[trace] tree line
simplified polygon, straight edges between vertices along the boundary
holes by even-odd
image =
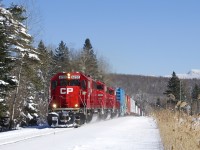
[[[162,108],[165,109],[173,109],[173,110],[177,107],[180,102],[186,105],[182,108],[186,111],[191,115],[200,113],[200,80],[198,79],[179,79],[175,72],[173,72],[171,77],[169,78],[164,77],[146,76],[138,75],[116,74],[111,74],[110,76],[112,83],[113,86],[120,87],[124,88],[127,93],[128,94],[132,97],[145,112],[146,114],[151,113],[152,109]]]
[[[107,75],[108,68],[104,59],[98,58],[96,54],[89,38],[86,38],[82,48],[80,50],[70,49],[62,39],[56,48],[48,46],[41,39],[35,48],[33,45],[34,38],[28,32],[28,28],[25,24],[28,18],[26,15],[26,9],[22,6],[13,4],[8,8],[4,8],[2,2],[0,2],[0,130],[11,129],[18,125],[21,126],[34,125],[38,124],[38,119],[40,116],[40,123],[45,123],[49,97],[49,85],[50,79],[56,72],[63,72],[80,71],[93,77],[94,79],[109,82]]]
[[[196,82],[191,86],[188,87],[187,82],[184,81],[186,80],[182,80],[178,78],[175,72],[173,72],[171,77],[168,82],[167,89],[164,93],[168,98],[167,101],[168,106],[174,108],[184,109],[188,112],[187,113],[191,115],[200,113],[200,84],[197,82]]]

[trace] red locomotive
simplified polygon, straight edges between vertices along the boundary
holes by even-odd
[[[76,124],[80,125],[86,122],[90,122],[94,114],[98,114],[99,118],[106,119],[109,114],[113,114],[111,116],[115,116],[118,111],[119,107],[117,108],[114,89],[106,87],[106,86],[103,82],[93,80],[91,77],[79,72],[73,72],[69,73],[58,73],[52,77],[51,82],[51,95],[49,107],[49,113],[47,118],[49,126],[54,125],[54,126],[63,125]]]
[[[47,118],[48,124],[51,126],[58,126],[67,125],[67,126],[71,125],[78,126],[86,122],[90,122],[95,114],[99,119],[103,119],[112,118],[121,114],[130,114],[130,97],[126,95],[126,100],[121,100],[126,102],[127,110],[121,109],[120,108],[122,104],[116,97],[116,92],[114,88],[108,87],[107,88],[106,84],[100,81],[96,81],[89,76],[79,72],[71,72],[67,73],[58,73],[52,77],[51,82],[50,91],[51,95],[49,105],[49,112]],[[127,112],[122,113],[122,110]]]

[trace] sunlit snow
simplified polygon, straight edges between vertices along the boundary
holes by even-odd
[[[111,150],[162,150],[163,148],[159,134],[159,131],[154,120],[149,117],[136,117],[131,116],[127,117],[122,117],[104,121],[87,124],[82,126],[78,128],[42,128],[38,129],[34,128],[27,128],[19,130],[1,133],[0,140],[0,149],[3,150],[23,150],[21,149],[38,150],[42,149],[49,150]]]
[[[38,56],[39,55],[29,53],[29,58],[31,58],[35,60],[39,60],[38,61],[40,60]]]
[[[0,85],[8,85],[8,83],[2,80],[0,80]]]

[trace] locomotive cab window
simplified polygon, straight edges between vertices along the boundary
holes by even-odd
[[[93,89],[97,89],[97,85],[96,82],[93,81],[92,83],[92,87]]]
[[[52,81],[51,84],[51,89],[54,90],[57,86],[57,81]]]
[[[109,90],[109,94],[112,95],[114,95],[114,91],[113,90]]]
[[[68,81],[66,79],[62,79],[61,81],[60,79],[60,86],[67,86],[68,85]]]
[[[82,90],[86,90],[86,82],[87,81],[83,80],[81,82],[81,88]]]

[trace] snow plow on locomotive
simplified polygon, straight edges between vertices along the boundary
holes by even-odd
[[[104,83],[100,81],[96,81],[90,77],[80,72],[71,72],[69,73],[58,73],[51,78],[50,92],[50,96],[47,119],[49,126],[58,127],[65,127],[72,126],[77,127],[85,123],[90,122],[94,119],[98,120],[102,119],[103,120],[112,118],[116,116],[122,116],[126,113],[125,110],[125,93],[123,89],[116,89],[108,87]]]

